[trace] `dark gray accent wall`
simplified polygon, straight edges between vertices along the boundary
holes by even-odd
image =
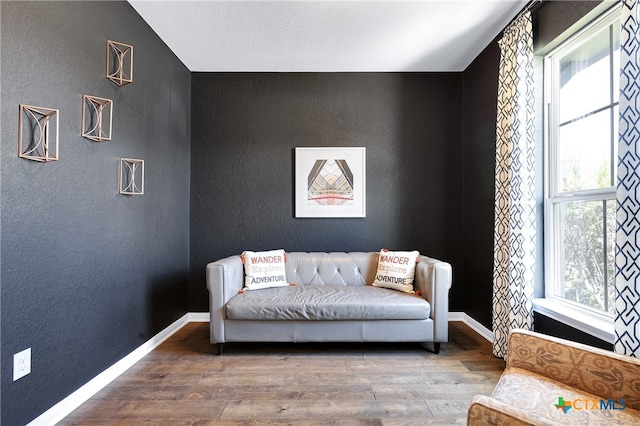
[[[187,312],[189,213],[191,74],[127,2],[1,2],[1,137],[1,272],[2,424],[15,425],[28,423]],[[60,109],[60,160],[46,165],[17,157],[18,107],[21,103]],[[82,97],[85,93],[114,100],[112,141],[97,143],[80,137]],[[120,88],[105,78],[105,46],[108,39],[134,45],[134,83]],[[127,196],[118,194],[118,168],[120,156],[145,160],[145,195]],[[30,347],[32,351],[32,374],[12,382],[13,354]]]
[[[559,321],[555,320],[537,312],[534,312],[534,319],[535,331],[552,336],[558,337],[608,350],[614,350],[614,346],[613,343],[609,343],[582,331],[578,330]]]
[[[192,77],[191,273],[189,307],[191,311],[208,311],[208,299],[205,281],[205,267],[208,262],[248,250],[283,248],[288,251],[377,251],[384,247],[392,249],[419,249],[423,254],[447,260],[453,265],[454,283],[451,292],[451,310],[463,310],[462,265],[462,151],[461,74],[359,73],[194,73]],[[361,146],[367,148],[367,218],[351,219],[299,219],[294,217],[293,197],[294,147]]]
[[[464,179],[462,196],[464,213],[463,229],[464,287],[464,312],[489,329],[492,329],[494,215],[495,185],[495,158],[498,74],[500,51],[496,40],[483,51],[463,73],[463,159]]]
[[[534,50],[538,51],[551,43],[565,31],[580,20],[591,11],[600,6],[601,0],[591,1],[545,1],[541,7],[537,8],[534,17]],[[613,4],[615,2],[607,1],[607,3]]]

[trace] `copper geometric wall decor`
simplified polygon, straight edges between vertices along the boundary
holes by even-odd
[[[116,84],[121,87],[132,82],[133,80],[133,46],[109,40],[107,40],[106,65],[106,77],[111,80]]]
[[[59,110],[55,109],[19,104],[18,157],[40,162],[49,162],[58,160]]]
[[[87,95],[83,95],[82,123],[82,136],[89,139],[99,142],[107,141],[111,140],[113,101],[108,99]]]
[[[142,195],[144,192],[144,160],[124,158],[120,158],[119,188],[119,193],[127,195]]]

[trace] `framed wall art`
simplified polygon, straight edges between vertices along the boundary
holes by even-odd
[[[366,147],[296,147],[295,152],[295,217],[300,218],[359,218],[366,217]]]

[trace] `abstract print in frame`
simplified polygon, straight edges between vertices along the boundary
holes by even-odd
[[[295,151],[295,216],[299,218],[351,218],[366,217],[366,149],[362,147],[329,147],[317,148],[297,147]]]

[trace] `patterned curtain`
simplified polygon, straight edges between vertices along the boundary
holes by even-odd
[[[620,111],[618,159],[617,214],[616,247],[616,287],[615,352],[640,357],[640,28],[640,8],[637,0],[623,0],[621,18],[621,71],[619,107]]]
[[[535,253],[535,178],[533,48],[531,14],[527,12],[507,27],[499,44],[501,50],[498,89],[496,147],[494,241],[493,304],[493,354],[504,359],[507,351],[507,338],[510,330],[514,328],[532,329],[533,320],[532,307]]]

